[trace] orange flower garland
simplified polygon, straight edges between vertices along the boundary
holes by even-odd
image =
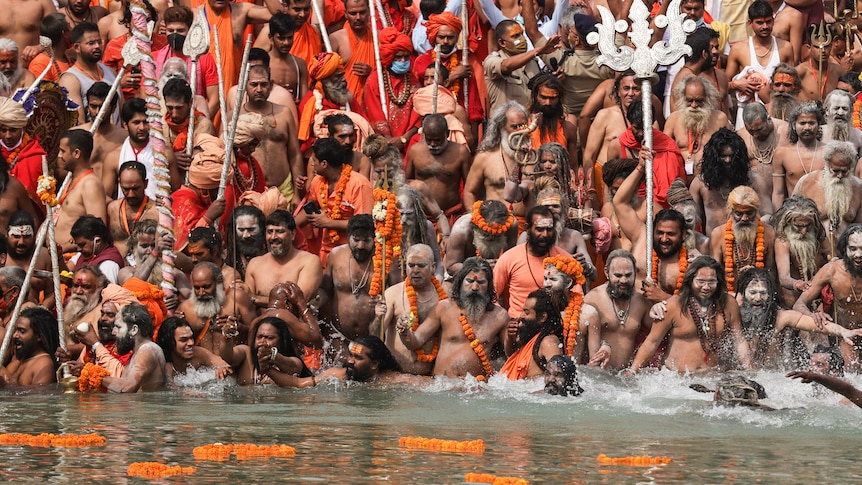
[[[383,260],[385,256],[387,269],[392,267],[392,261],[401,256],[402,229],[400,212],[397,206],[397,199],[394,194],[383,189],[374,189],[373,193],[375,202],[372,212],[372,216],[375,222],[375,252],[373,258],[373,273],[369,290],[369,296],[373,298],[381,294],[383,290],[384,281],[383,274]]]
[[[448,65],[446,66],[450,73],[459,65],[460,61],[458,55],[451,55],[449,58]],[[450,91],[457,101],[461,87],[462,81],[455,81],[449,88]],[[432,66],[436,61],[436,51],[431,49],[431,60]],[[445,62],[441,61],[441,64],[445,65]]]
[[[223,461],[228,459],[232,451],[234,445],[228,444],[215,443],[196,447],[193,450],[194,459],[203,460]]]
[[[563,317],[563,327],[565,347],[564,351],[567,356],[573,353],[579,327],[579,316],[583,301],[583,295],[579,292],[573,291]],[[543,267],[553,266],[559,271],[569,276],[579,285],[583,285],[586,281],[583,271],[583,267],[576,259],[560,255],[543,259]]]
[[[399,438],[399,446],[403,448],[412,449],[417,449],[433,451],[441,451],[464,452],[483,454],[485,450],[485,446],[484,441],[480,439],[469,441],[458,441],[452,440],[432,439],[420,437],[412,437],[408,436]]]
[[[47,177],[40,175],[37,180],[37,195],[43,203],[51,207],[55,207],[58,203],[56,192],[56,178],[49,176]]]
[[[490,483],[494,485],[530,485],[528,480],[515,477],[498,476],[490,474],[468,473],[465,476],[465,482],[476,483]]]
[[[343,167],[335,189],[335,199],[332,207],[328,207],[329,189],[329,183],[323,176],[319,188],[318,201],[322,211],[326,213],[329,218],[333,220],[340,220],[341,216],[341,206],[344,193],[352,171],[352,166],[346,162]],[[338,242],[340,238],[336,230],[332,229],[327,229],[330,242],[334,244]]]
[[[513,225],[515,218],[511,211],[509,211],[508,216],[504,224],[488,224],[487,222],[481,214],[479,209],[484,201],[479,200],[474,203],[472,208],[471,221],[475,226],[485,233],[491,235],[500,235],[506,233]]]
[[[79,392],[99,391],[104,377],[110,374],[108,370],[92,363],[86,363],[83,368],[77,383]]]
[[[287,457],[296,455],[296,449],[287,445],[280,444],[266,445],[244,444],[226,444],[216,443],[193,448],[194,459],[205,460],[225,461],[232,452],[238,460],[243,460],[261,457]]]
[[[405,286],[405,291],[408,301],[410,309],[410,317],[413,323],[411,330],[415,332],[419,325],[417,294],[414,288],[410,282],[409,277],[404,280]],[[435,340],[431,353],[427,354],[420,348],[415,350],[417,361],[422,362],[429,363],[434,361],[438,353],[440,340],[439,338]],[[431,281],[435,288],[438,294],[438,302],[448,298],[445,290],[435,276],[431,274]]]
[[[651,457],[647,456],[629,456],[618,458],[611,458],[604,454],[600,454],[597,458],[598,462],[604,465],[638,466],[645,466],[662,465],[674,462],[671,458],[664,456]]]
[[[459,320],[472,348],[479,358],[484,370],[485,376],[476,376],[476,379],[482,381],[494,374],[494,370],[488,359],[482,344],[476,336],[470,324],[467,320],[465,315],[462,312],[459,317]]]
[[[170,476],[185,475],[196,473],[196,467],[169,466],[156,462],[135,462],[130,465],[127,470],[127,475],[146,478],[154,478]]]
[[[862,129],[862,120],[860,120],[860,111],[862,108],[862,93],[857,93],[853,108],[852,119],[854,128],[858,129]]]
[[[727,221],[725,231],[725,268],[727,291],[732,292],[735,290],[734,263],[733,247],[735,238],[732,230],[733,222],[732,218]],[[765,241],[764,243],[764,225],[758,217],[757,231],[755,245],[755,267],[760,268],[764,268]]]
[[[685,245],[682,245],[679,254],[678,264],[679,274],[673,294],[677,294],[682,285],[685,273],[688,265],[687,252]],[[657,253],[653,250],[652,259],[652,273],[651,275],[652,281],[658,284],[658,269],[659,259]]]
[[[71,434],[58,435],[47,433],[43,433],[38,435],[22,434],[5,434],[0,434],[0,445],[22,445],[38,447],[74,447],[103,446],[107,443],[105,437],[94,433],[81,435]]]
[[[10,151],[9,155],[5,157],[9,166],[8,169],[10,170],[17,164],[20,153],[24,148],[28,146],[31,139],[31,137],[28,133],[24,132],[21,141],[18,146],[14,149]]]

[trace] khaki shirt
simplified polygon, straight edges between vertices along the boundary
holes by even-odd
[[[486,79],[489,99],[489,112],[493,113],[494,109],[510,101],[516,101],[529,110],[530,102],[530,91],[527,86],[530,79],[541,71],[536,58],[532,59],[525,65],[506,75],[502,73],[501,68],[503,61],[512,57],[501,49],[488,55],[483,63],[484,74]]]
[[[595,50],[578,50],[568,51],[558,50],[542,56],[542,61],[553,70],[555,66],[562,66],[565,77],[563,84],[564,88],[563,107],[566,114],[579,115],[587,100],[602,81],[613,78],[615,74],[613,70],[606,66],[599,66],[596,62],[599,52]],[[543,39],[535,45],[538,49],[548,41]],[[564,52],[567,54],[563,60]]]

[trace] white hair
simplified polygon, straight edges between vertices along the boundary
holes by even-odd
[[[0,51],[19,52],[19,47],[17,43],[13,40],[8,38],[0,38]]]

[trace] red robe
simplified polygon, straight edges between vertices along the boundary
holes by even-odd
[[[316,101],[312,89],[307,92],[304,98],[300,101],[298,112],[300,119],[298,129],[299,133],[298,138],[301,143],[301,149],[302,153],[306,153],[311,147],[316,138],[313,131],[314,115],[317,112],[315,106]],[[350,111],[367,118],[364,110],[355,97],[349,104]],[[322,100],[322,110],[343,110],[342,106],[337,105],[324,97]],[[308,135],[305,135],[305,130],[307,130]],[[309,109],[309,113],[305,112]]]
[[[114,261],[121,269],[126,264],[118,249],[114,245],[109,245],[103,249],[100,253],[89,258],[79,257],[75,266],[75,271],[85,266],[93,266],[98,267],[102,262],[109,261]]]
[[[38,177],[43,174],[42,167],[42,157],[47,155],[45,151],[40,144],[37,136],[33,136],[20,151],[16,158],[10,158],[12,151],[7,151],[5,148],[1,150],[3,156],[6,160],[10,168],[10,174],[21,182],[26,189],[31,199],[44,215],[45,211],[44,206],[36,194],[37,188]]]
[[[657,129],[653,128],[653,148],[655,155],[653,166],[654,201],[664,209],[671,208],[667,201],[667,191],[676,178],[686,179],[684,160],[675,141]],[[630,126],[619,138],[622,157],[636,158],[642,144],[636,140]],[[639,197],[646,197],[645,183],[642,182],[638,193]]]
[[[203,218],[208,206],[204,204],[196,192],[187,186],[183,186],[172,194],[175,222],[174,220],[175,250],[180,251],[186,246],[189,232],[194,228],[207,225]],[[236,195],[232,184],[228,184],[225,193],[226,206],[224,214],[220,217],[218,227],[224,237],[224,228],[228,227],[235,204]]]
[[[412,94],[405,104],[399,107],[389,99],[388,108],[388,119],[384,115],[380,95],[379,84],[376,69],[369,76],[364,93],[364,105],[366,112],[366,117],[371,123],[376,133],[397,138],[402,136],[417,123],[411,123],[413,109]],[[389,77],[392,90],[399,97],[407,87],[404,76],[397,76],[390,73]]]
[[[472,122],[482,122],[485,118],[485,111],[482,104],[482,99],[477,82],[476,72],[482,73],[481,65],[477,71],[474,56],[469,55],[470,65],[473,70],[474,75],[468,81],[469,94],[468,119]],[[424,73],[427,68],[435,66],[432,55],[435,52],[432,50],[421,55],[417,58],[413,65],[413,71],[414,80],[418,82],[424,77]],[[453,93],[457,92],[457,100],[459,105],[464,106],[463,80],[456,81],[460,86],[456,88],[454,85],[449,88]],[[456,67],[461,63],[463,53],[459,50],[450,55],[458,57]],[[448,69],[450,64],[444,64]],[[451,61],[440,61],[446,63]]]
[[[238,151],[235,154],[235,162],[238,173],[235,169],[235,183],[238,189],[236,193],[241,194],[247,191],[252,191],[262,193],[267,189],[266,185],[265,176],[259,162],[253,157],[246,157]]]

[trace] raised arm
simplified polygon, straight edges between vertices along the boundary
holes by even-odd
[[[640,220],[635,209],[631,206],[630,201],[637,191],[645,172],[645,163],[644,156],[639,156],[639,162],[634,171],[626,178],[617,191],[613,199],[613,203],[616,215],[621,229],[631,241],[635,241],[642,233],[644,225]],[[647,155],[646,151],[642,150],[641,155]]]

